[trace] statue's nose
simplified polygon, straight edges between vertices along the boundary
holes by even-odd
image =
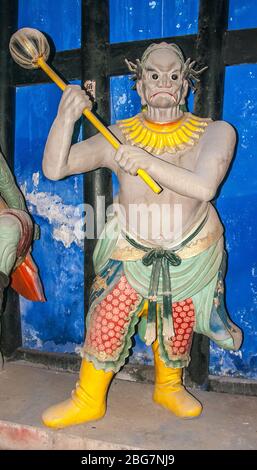
[[[166,74],[164,74],[161,78],[160,83],[160,87],[166,88],[170,88],[171,86],[171,81],[168,75]]]

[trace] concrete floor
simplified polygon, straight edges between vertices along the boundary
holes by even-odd
[[[117,380],[112,383],[108,399],[108,410],[105,418],[100,421],[57,431],[48,430],[40,422],[41,412],[50,405],[67,398],[77,379],[77,375],[49,370],[19,362],[7,363],[4,370],[0,372],[0,448],[5,449],[119,449],[183,450],[188,449],[257,449],[257,398],[209,392],[195,391],[196,395],[204,405],[204,412],[200,418],[192,420],[180,420],[151,401],[153,385]]]

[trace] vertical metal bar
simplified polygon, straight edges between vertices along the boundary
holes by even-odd
[[[81,47],[82,59],[82,69],[81,74],[83,83],[87,80],[95,80],[96,84],[96,93],[97,113],[105,124],[109,124],[109,84],[108,69],[109,57],[108,59],[109,49],[108,45],[109,39],[109,0],[103,0],[97,2],[94,0],[82,0],[82,43]],[[101,207],[100,196],[105,198],[104,205],[106,209],[112,202],[112,175],[110,170],[106,169],[100,169],[87,173],[84,177],[84,202],[91,205],[94,210],[94,220],[95,234],[99,232],[101,221]],[[89,291],[93,281],[94,273],[92,258],[94,248],[96,243],[96,239],[85,239],[85,314],[87,313],[89,304]],[[96,131],[88,122],[84,121],[84,139],[94,135]]]
[[[229,0],[201,0],[199,8],[198,31],[196,46],[196,59],[198,64],[203,64],[208,66],[208,70],[202,76],[195,99],[194,113],[203,117],[210,117],[214,119],[218,119],[222,116],[223,103],[225,70],[223,58],[223,42],[224,34],[227,28],[228,20],[228,12]],[[195,334],[192,347],[191,355],[192,359],[188,369],[189,378],[194,383],[206,387],[208,386],[209,366],[209,339],[203,335]]]
[[[0,0],[0,145],[3,153],[11,168],[13,168],[14,154],[15,111],[15,88],[11,87],[11,79],[10,75],[11,67],[11,58],[9,52],[9,41],[12,34],[17,29],[18,19],[18,0]],[[10,289],[8,293],[5,311],[3,313],[2,324],[1,345],[3,352],[6,356],[10,356],[15,351],[17,347],[21,346],[21,328],[18,295]]]
[[[18,4],[18,0],[0,0],[0,82],[0,143],[2,151],[10,166],[13,167],[14,149],[14,127],[15,107],[15,88],[11,87],[10,84],[11,58],[9,52],[9,41],[12,34],[17,28]]]
[[[222,113],[223,103],[225,70],[223,58],[223,42],[224,34],[227,28],[228,22],[228,14],[229,0],[201,0],[199,9],[198,32],[196,47],[196,59],[199,64],[204,64],[208,66],[208,70],[202,75],[198,90],[195,99],[195,107],[194,111],[198,115],[219,119]]]

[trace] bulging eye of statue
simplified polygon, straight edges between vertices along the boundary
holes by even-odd
[[[175,74],[175,73],[171,75],[171,79],[174,81],[176,81],[178,78],[178,74]]]
[[[159,76],[157,73],[152,73],[151,78],[154,80],[158,80]]]

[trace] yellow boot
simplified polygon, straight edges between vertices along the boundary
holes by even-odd
[[[153,346],[155,369],[155,386],[153,398],[155,402],[168,409],[177,416],[183,418],[193,418],[199,416],[202,411],[202,404],[188,392],[186,390],[182,384],[182,368],[170,368],[165,365],[159,355],[159,346],[156,340]]]
[[[77,424],[81,424],[93,420],[101,419],[105,415],[106,409],[106,396],[109,385],[114,374],[113,372],[106,372],[103,370],[96,370],[93,364],[84,359],[82,361],[80,372],[80,381],[76,384],[76,388],[72,393],[72,398],[51,407],[44,412],[42,416],[43,423],[47,426],[53,428],[62,428]]]

